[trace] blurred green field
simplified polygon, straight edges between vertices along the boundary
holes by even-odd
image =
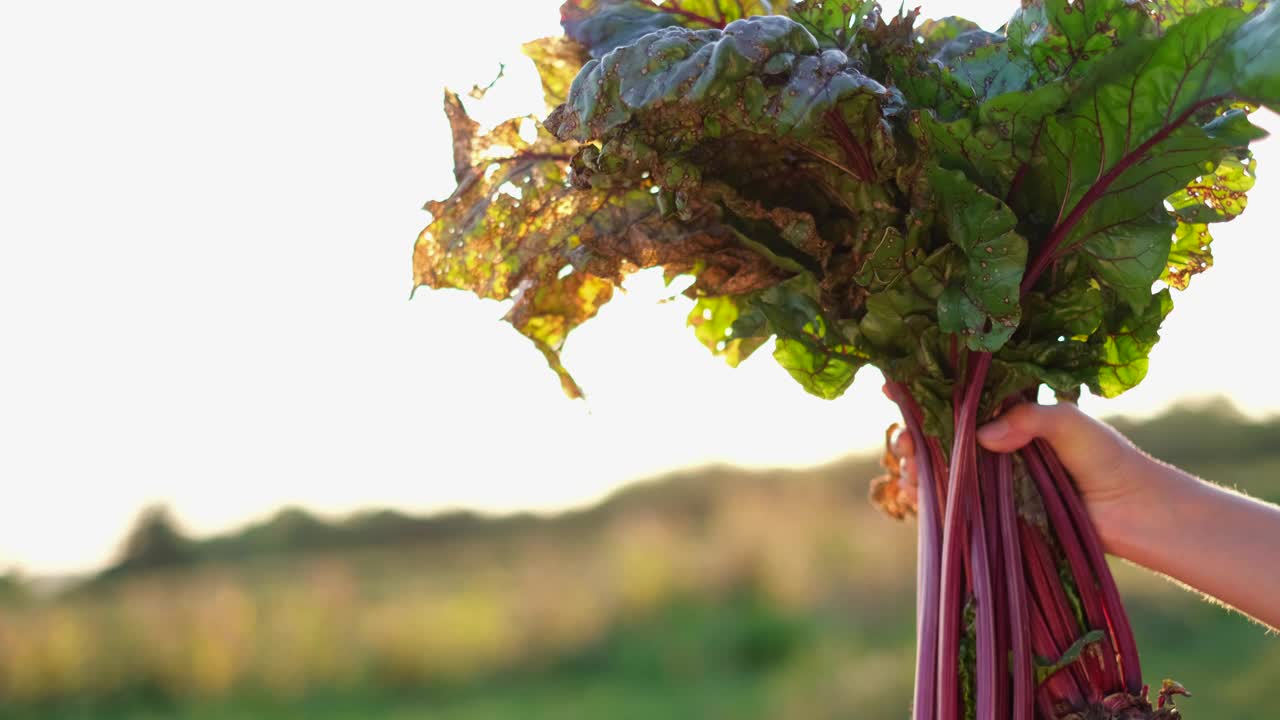
[[[0,595],[0,720],[71,718],[129,720],[429,718],[442,720],[647,718],[825,720],[839,718],[906,718],[912,671],[914,608],[914,530],[873,513],[865,501],[866,480],[877,472],[871,460],[851,459],[818,469],[756,473],[716,467],[633,486],[595,508],[554,518],[488,519],[459,515],[425,521],[392,514],[366,515],[336,525],[293,511],[232,536],[193,543],[153,534],[131,561],[54,597],[35,596],[15,580]],[[1179,704],[1189,718],[1274,719],[1269,690],[1280,680],[1280,641],[1249,622],[1141,570],[1118,563],[1116,570],[1139,635],[1148,680],[1176,677],[1197,695]],[[1280,500],[1280,422],[1250,423],[1217,406],[1188,409],[1123,430],[1156,455],[1259,496]]]

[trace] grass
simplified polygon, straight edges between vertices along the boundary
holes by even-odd
[[[425,718],[433,720],[572,719],[821,720],[906,717],[913,664],[914,602],[914,531],[870,512],[863,493],[875,467],[864,460],[786,473],[741,473],[723,467],[635,487],[594,509],[558,519],[499,523],[491,534],[482,520],[452,518],[444,535],[421,521],[396,517],[390,538],[335,546],[332,533],[304,524],[325,542],[290,552],[270,528],[220,541],[215,559],[151,572],[120,572],[57,598],[40,601],[12,588],[0,597],[0,720],[227,720]],[[1148,681],[1174,677],[1196,695],[1179,703],[1189,718],[1256,720],[1275,717],[1266,698],[1280,676],[1280,643],[1249,621],[1143,571],[1117,562],[1116,570],[1139,640]],[[1267,498],[1280,498],[1280,429],[1274,422],[1242,432],[1220,413],[1210,418],[1180,417],[1132,430],[1144,446],[1181,452],[1186,467]],[[270,552],[251,552],[257,535],[272,538]],[[1217,443],[1212,432],[1249,440]],[[1195,432],[1197,445],[1178,441],[1181,432]]]
[[[504,673],[450,687],[420,689],[317,691],[294,700],[251,693],[222,700],[195,702],[178,698],[119,698],[106,703],[66,700],[22,708],[0,709],[0,719],[17,720],[51,718],[111,720],[270,718],[301,717],[334,720],[349,718],[446,718],[450,720],[514,717],[530,720],[661,717],[736,718],[755,717],[764,702],[765,679],[782,665],[808,632],[802,621],[784,618],[751,598],[735,598],[718,605],[677,601],[641,622],[617,630],[586,651],[558,660],[547,668]]]
[[[734,597],[715,604],[691,599],[674,601],[651,616],[619,627],[588,649],[542,668],[507,672],[450,687],[383,689],[369,687],[315,691],[294,699],[247,693],[215,700],[151,697],[118,698],[107,703],[69,700],[37,706],[0,708],[0,720],[269,720],[289,718],[324,720],[386,719],[487,720],[516,717],[526,720],[666,719],[745,720],[773,718],[817,720],[842,717],[905,718],[904,698],[909,689],[912,632],[910,612],[894,613],[887,617],[844,615],[834,609],[789,616],[753,597]],[[1180,703],[1189,717],[1261,720],[1275,715],[1260,699],[1280,672],[1280,646],[1248,622],[1187,595],[1149,598],[1145,588],[1131,602],[1148,674],[1154,680],[1171,674],[1197,693]]]

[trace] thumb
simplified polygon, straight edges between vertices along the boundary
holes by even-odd
[[[1091,493],[1095,499],[1107,493],[1114,494],[1123,488],[1118,484],[1133,473],[1125,471],[1125,465],[1144,456],[1137,448],[1112,427],[1089,416],[1073,404],[1041,405],[1027,403],[1017,406],[978,430],[978,442],[992,452],[1013,452],[1038,437],[1047,441],[1071,475],[1082,492]]]
[[[1026,402],[1013,408],[978,430],[977,439],[982,446],[991,451],[1006,453],[1020,449],[1037,437],[1046,439],[1061,456],[1075,456],[1087,451],[1090,446],[1097,447],[1099,442],[1111,438],[1098,437],[1106,433],[1073,404],[1042,405]]]

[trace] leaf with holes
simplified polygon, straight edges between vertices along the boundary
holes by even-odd
[[[562,37],[553,37],[536,40],[523,45],[524,54],[534,62],[541,80],[548,109],[553,109],[566,101],[572,82],[588,59],[585,47],[570,39]]]
[[[427,203],[434,220],[420,235],[414,251],[414,285],[468,290],[484,298],[515,301],[506,319],[537,344],[571,396],[581,394],[557,356],[570,330],[594,315],[626,273],[639,268],[662,266],[672,272],[696,274],[693,294],[726,294],[750,292],[779,283],[788,274],[742,244],[738,235],[721,221],[721,209],[703,203],[691,208],[689,222],[675,222],[663,211],[657,198],[644,187],[617,187],[589,192],[578,191],[567,182],[572,148],[540,130],[531,142],[522,135],[520,119],[504,123],[483,136],[454,93],[446,94],[446,110],[452,124],[458,188],[447,201]]]
[[[933,173],[932,180],[951,243],[963,256],[964,260],[956,276],[939,299],[939,326],[943,331],[961,336],[969,349],[990,352],[997,350],[1012,336],[1020,320],[1019,287],[1027,256],[1027,241],[1015,231],[1017,219],[1013,212],[998,199],[982,191],[961,172],[940,169]]]

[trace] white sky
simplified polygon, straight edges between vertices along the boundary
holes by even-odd
[[[4,104],[0,150],[0,338],[0,563],[35,572],[81,571],[104,563],[142,504],[165,500],[193,532],[214,532],[295,503],[326,514],[384,505],[415,512],[459,506],[494,510],[559,507],[596,498],[625,481],[678,466],[716,461],[771,465],[813,464],[874,445],[894,415],[870,370],[844,399],[829,403],[806,396],[763,352],[735,372],[708,355],[684,327],[685,301],[656,305],[660,285],[648,277],[572,338],[565,359],[591,397],[589,404],[569,402],[534,349],[499,319],[503,307],[458,294],[422,291],[409,303],[411,245],[425,221],[420,204],[452,189],[448,134],[440,106],[441,86],[489,82],[503,59],[509,64],[507,86],[537,98],[536,83],[517,51],[520,41],[558,32],[555,0],[466,3],[137,2],[6,3],[0,11],[0,89]],[[1262,176],[1245,217],[1217,235],[1218,266],[1182,294],[1146,384],[1116,402],[1088,402],[1090,410],[1149,413],[1186,395],[1225,393],[1254,413],[1280,409],[1280,388],[1256,318],[1270,316],[1280,189],[1269,172],[1280,165],[1280,148],[1273,142],[1258,149]],[[1014,3],[924,0],[925,15],[966,14],[994,28]]]

